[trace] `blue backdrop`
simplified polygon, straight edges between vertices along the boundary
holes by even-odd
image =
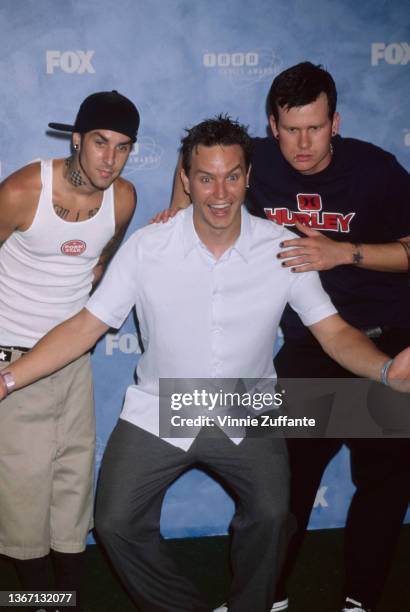
[[[367,139],[393,152],[404,166],[410,169],[410,119],[407,112],[410,95],[410,22],[408,0],[313,0],[308,3],[301,0],[223,0],[117,0],[113,2],[106,0],[1,0],[0,11],[2,101],[0,107],[0,173],[3,177],[35,158],[66,156],[69,150],[68,139],[47,133],[48,121],[72,122],[82,98],[95,91],[116,89],[133,99],[140,110],[142,119],[139,139],[123,174],[136,185],[139,200],[131,231],[146,223],[151,216],[168,205],[179,140],[184,128],[218,112],[226,112],[248,124],[253,135],[266,134],[265,98],[272,79],[280,70],[306,59],[323,64],[332,73],[338,86],[343,135]],[[169,490],[163,513],[163,533],[168,536],[224,533],[232,513],[232,503],[218,485],[201,473],[191,472]],[[97,461],[99,465],[108,435],[119,413],[125,388],[131,382],[138,349],[132,317],[117,335],[108,335],[96,348],[94,362],[98,427]],[[325,473],[310,522],[312,528],[342,526],[353,487],[349,475],[348,454],[343,450]]]

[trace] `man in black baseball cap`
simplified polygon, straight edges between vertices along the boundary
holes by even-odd
[[[74,124],[56,123],[49,123],[50,128],[73,133],[72,142],[75,153],[65,161],[67,175],[74,186],[79,187],[88,185],[98,190],[107,188],[119,175],[128,158],[130,148],[136,141],[140,119],[138,111],[134,104],[126,97],[114,90],[110,92],[98,92],[90,95],[81,104]],[[116,154],[112,159],[107,159],[107,153],[110,149],[115,153],[127,153],[126,157]],[[113,147],[109,146],[109,139]]]
[[[138,111],[134,104],[126,97],[114,90],[110,92],[100,92],[92,94],[84,100],[79,109],[74,125],[70,125],[61,123],[49,123],[50,128],[63,131],[77,132],[82,134],[97,129],[105,129],[120,133],[129,136],[132,142],[136,141],[140,119]]]
[[[82,308],[105,266],[121,241],[136,206],[136,195],[133,185],[120,177],[137,136],[139,114],[134,104],[116,91],[94,93],[86,98],[80,106],[74,125],[50,124],[51,128],[72,132],[73,155],[66,159],[42,160],[18,170],[0,185],[0,283],[0,371],[6,372],[11,362],[26,352],[51,328],[74,315]],[[91,373],[88,354],[56,373],[56,377],[47,377],[16,393],[0,413],[0,444],[8,458],[0,464],[0,553],[12,559],[23,588],[33,590],[78,590],[87,534],[91,524],[94,469],[94,421]],[[55,584],[48,583],[49,555],[55,568]]]

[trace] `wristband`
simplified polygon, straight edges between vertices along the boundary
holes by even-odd
[[[5,397],[11,393],[14,389],[15,385],[16,385],[15,380],[11,372],[2,370],[0,373],[4,386],[6,390],[6,394]]]
[[[393,359],[388,359],[383,365],[381,369],[380,378],[381,383],[387,386],[389,386],[388,379],[387,381],[388,372],[393,362]]]

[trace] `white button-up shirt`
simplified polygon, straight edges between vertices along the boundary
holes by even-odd
[[[192,205],[167,223],[147,226],[135,232],[116,254],[100,286],[86,305],[89,311],[109,326],[119,328],[135,304],[145,350],[137,366],[138,385],[130,385],[120,417],[158,436],[159,378],[275,378],[272,353],[280,318],[288,301],[305,325],[311,325],[335,313],[335,309],[322,287],[317,272],[294,274],[277,259],[280,241],[295,237],[289,231],[269,221],[251,216],[242,206],[241,231],[236,242],[217,260],[194,231]],[[182,448],[189,448],[192,439],[173,438],[170,443]]]

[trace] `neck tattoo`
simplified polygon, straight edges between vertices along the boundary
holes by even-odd
[[[83,186],[88,184],[84,180],[80,170],[74,167],[75,159],[73,155],[65,160],[65,166],[67,170],[66,175],[65,175],[67,179],[74,187],[78,187]]]

